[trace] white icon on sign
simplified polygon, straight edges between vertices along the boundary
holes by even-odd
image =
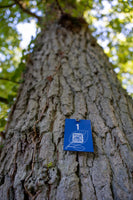
[[[65,149],[68,150],[66,149],[71,148],[78,151],[83,151],[85,150],[85,146],[84,146],[85,144],[88,140],[89,132],[86,130],[79,130],[81,131],[76,131],[70,134],[69,138],[69,142]]]
[[[72,143],[83,143],[83,134],[81,133],[73,133],[72,139]]]

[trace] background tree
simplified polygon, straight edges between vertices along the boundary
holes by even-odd
[[[22,79],[23,80],[15,103],[11,110],[8,122],[6,126],[6,137],[0,159],[0,193],[2,200],[6,199],[94,199],[132,199],[132,190],[133,180],[132,176],[133,168],[133,156],[132,152],[133,142],[132,134],[133,126],[133,105],[132,100],[122,88],[114,72],[112,67],[103,51],[92,36],[85,21],[81,18],[73,17],[65,13],[67,8],[71,12],[73,16],[77,16],[76,7],[82,9],[81,5],[87,8],[92,8],[92,2],[86,5],[86,1],[80,1],[79,4],[75,1],[70,1],[65,4],[61,1],[51,2],[38,1],[38,8],[44,6],[45,18],[40,17],[40,12],[33,9],[35,1],[13,1],[8,7],[12,8],[17,17],[17,8],[23,11],[24,20],[29,14],[33,17],[37,18],[39,24],[43,25],[42,31],[39,35],[36,40],[33,52],[29,48],[29,54],[22,58],[20,68],[26,66]],[[92,123],[92,128],[94,143],[94,153],[70,152],[63,151],[64,126],[64,121],[66,117],[71,118],[90,119]],[[98,4],[102,5],[101,0]],[[55,13],[54,17],[51,13]],[[4,8],[8,6],[3,5]]]

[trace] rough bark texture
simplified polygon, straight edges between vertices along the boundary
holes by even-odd
[[[133,168],[133,156],[132,152],[133,144],[133,104],[132,100],[121,87],[112,68],[112,67],[102,49],[94,40],[87,28],[83,27],[75,28],[71,30],[58,24],[54,24],[42,34],[38,38],[35,49],[29,60],[26,71],[24,75],[24,82],[21,87],[18,97],[11,113],[4,146],[0,160],[0,199],[3,200],[70,200],[133,200],[133,180],[132,176]],[[90,119],[92,124],[92,129],[94,144],[94,153],[72,152],[63,151],[64,125],[65,117],[69,118]]]

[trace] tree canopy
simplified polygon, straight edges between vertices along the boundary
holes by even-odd
[[[3,130],[6,123],[7,117],[8,112],[10,112],[10,106],[15,100],[20,83],[23,81],[21,74],[25,69],[25,65],[34,47],[34,42],[35,38],[32,38],[31,42],[26,49],[22,49],[20,45],[21,35],[16,27],[20,23],[29,23],[35,19],[37,32],[39,32],[51,23],[59,19],[62,14],[66,13],[70,14],[75,17],[84,17],[88,23],[90,28],[97,40],[104,49],[105,53],[109,56],[111,62],[118,75],[118,77],[122,82],[124,88],[130,88],[133,83],[133,59],[132,61],[133,53],[133,1],[131,0],[70,0],[66,1],[62,0],[22,0],[0,0],[0,47],[1,45],[0,52],[0,123],[0,131]]]

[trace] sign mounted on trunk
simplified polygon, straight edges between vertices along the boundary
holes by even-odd
[[[65,127],[64,144],[64,150],[69,151],[73,151],[90,152],[94,152],[93,145],[92,133],[91,128],[91,121],[89,120],[80,120],[78,121],[74,119],[66,119],[65,122]]]

